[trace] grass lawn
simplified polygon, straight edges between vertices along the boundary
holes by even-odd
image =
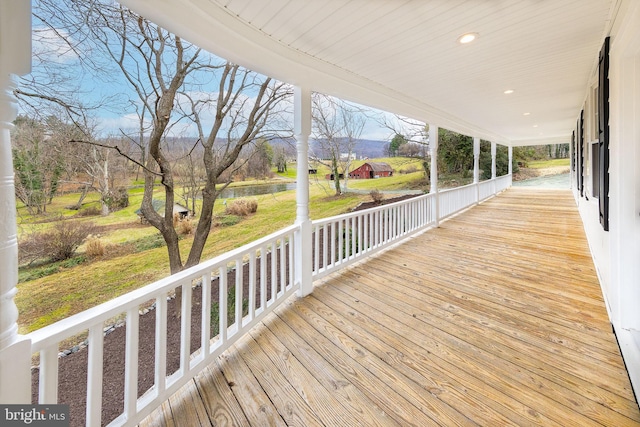
[[[84,254],[82,245],[76,257],[65,261],[28,268],[21,268],[16,301],[20,313],[19,324],[21,333],[27,333],[109,300],[169,275],[168,259],[163,240],[155,228],[141,223],[135,212],[141,204],[143,190],[140,186],[130,189],[130,206],[107,216],[76,217],[77,221],[95,224],[101,230],[98,237],[107,250],[104,256],[92,258]],[[310,215],[313,220],[347,212],[361,202],[370,200],[369,191],[376,189],[383,191],[417,188],[424,184],[421,160],[403,158],[375,159],[391,164],[395,171],[394,177],[369,180],[349,180],[348,187],[356,191],[335,196],[334,182],[323,179],[330,169],[314,163],[310,167],[319,169],[317,175],[310,175]],[[290,225],[295,221],[296,195],[295,190],[251,197],[258,202],[258,212],[240,220],[231,221],[232,225],[220,225],[213,227],[202,256],[203,260],[219,255]],[[54,227],[60,215],[70,217],[78,212],[66,208],[77,203],[78,194],[69,194],[54,198],[46,216],[31,217],[24,206],[18,206],[18,216],[20,236]],[[179,242],[183,261],[187,258],[193,236],[186,236]],[[81,208],[99,207],[99,195],[90,192]],[[295,179],[296,170],[294,162],[280,178]],[[213,212],[224,220],[224,206],[218,201]],[[264,181],[247,181],[233,185],[247,185],[264,183]],[[365,161],[355,161],[351,168],[359,167]],[[157,188],[158,195],[162,196],[162,188]]]
[[[89,262],[64,262],[47,266],[46,276],[23,282],[18,285],[18,293],[15,300],[20,313],[19,324],[21,333],[26,333],[45,326],[167,276],[169,272],[167,249],[163,246],[119,256],[93,259]],[[292,224],[295,219],[296,201],[295,190],[252,197],[258,201],[258,212],[234,225],[213,228],[203,254],[203,260],[229,251]],[[361,201],[370,200],[367,194],[347,194],[336,198],[326,186],[312,183],[310,187],[310,214],[313,219],[331,216],[346,212]],[[138,228],[117,229],[100,237],[105,243],[113,245],[131,241],[142,242],[146,239],[157,239],[158,232],[151,226],[138,226]],[[135,212],[142,196],[136,203],[107,217],[82,218],[81,221],[92,221],[100,225],[108,225],[117,223],[140,222]],[[180,243],[183,260],[188,253],[193,237],[185,237]],[[221,215],[224,207],[218,203],[214,211]],[[64,207],[72,198],[57,202]],[[47,227],[56,223],[46,223]]]
[[[563,158],[561,159],[537,160],[528,162],[527,165],[528,168],[537,169],[553,167],[566,166],[570,166],[570,158]]]

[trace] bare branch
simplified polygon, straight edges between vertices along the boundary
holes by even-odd
[[[161,176],[161,174],[152,170],[151,170],[141,163],[131,157],[119,148],[117,145],[115,146],[104,144],[94,141],[72,139],[67,142],[87,144],[100,147],[112,149],[116,151],[120,155],[124,157],[128,160],[144,169],[146,171],[157,176]]]

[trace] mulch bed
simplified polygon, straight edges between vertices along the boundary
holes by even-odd
[[[370,201],[372,202],[364,202],[360,203],[357,207],[352,210],[355,211],[359,211],[368,209],[383,205],[389,204],[416,197],[420,196],[422,194],[408,194],[400,196],[383,200],[379,202]]]
[[[102,424],[107,424],[121,414],[124,408],[124,396],[126,327],[114,327],[104,338]],[[58,398],[59,404],[69,404],[71,426],[85,426],[85,419],[88,350],[86,346],[66,356],[59,358],[59,387]],[[153,386],[155,365],[155,308],[139,316],[139,348],[138,395],[140,396]],[[181,323],[179,318],[175,316],[175,307],[176,299],[169,299],[168,304],[167,335],[167,373],[170,374],[178,370],[180,361],[180,349]],[[202,296],[201,287],[195,287],[192,294],[191,333],[191,353],[200,348],[201,312],[201,302]],[[380,203],[363,203],[353,210],[361,210],[414,197],[414,194],[385,200]],[[32,401],[37,404],[39,368],[35,367],[32,371]],[[243,296],[248,298],[249,266],[245,265],[243,269]],[[267,257],[267,294],[271,292],[271,271],[270,253]],[[235,271],[230,271],[227,275],[229,292],[235,291]],[[218,301],[219,290],[217,278],[212,283],[212,301]],[[259,283],[260,268],[256,268],[256,283]],[[260,292],[257,288],[256,302],[260,304]],[[280,271],[280,264],[275,267]]]
[[[124,409],[125,356],[126,328],[122,322],[118,327],[113,328],[104,336],[102,424],[107,424],[121,414]],[[69,404],[71,426],[85,426],[88,347],[82,346],[76,351],[59,359],[59,404]],[[139,316],[139,331],[138,396],[143,394],[154,385],[155,360],[155,333],[156,310],[152,308]],[[181,319],[175,315],[176,298],[170,298],[167,303],[167,374],[175,373],[179,369],[180,357]],[[198,286],[192,289],[191,332],[190,348],[192,353],[201,347],[200,337],[202,313],[201,307],[202,295],[202,288]],[[39,368],[32,368],[32,402],[37,403]],[[243,266],[243,298],[248,300],[249,290],[249,264]],[[215,278],[211,284],[212,301],[218,301],[219,291],[219,279]],[[267,293],[268,299],[271,291],[271,262],[268,254],[267,261]],[[230,271],[227,276],[229,293],[235,292],[235,271]],[[256,305],[260,307],[260,290],[256,288]],[[256,268],[256,283],[259,283],[260,273]],[[217,317],[211,321],[217,325]]]

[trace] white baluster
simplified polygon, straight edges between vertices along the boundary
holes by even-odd
[[[137,306],[127,310],[126,329],[125,378],[124,395],[124,413],[127,419],[129,419],[136,414],[137,410],[138,374],[139,342],[139,309]]]
[[[201,279],[202,283],[201,287],[202,293],[202,312],[201,317],[202,321],[201,325],[201,350],[203,359],[206,359],[211,350],[210,341],[211,337],[211,273],[209,272],[203,274]]]
[[[103,331],[103,323],[93,326],[89,329],[88,348],[87,388],[86,415],[86,425],[91,426],[96,426],[101,425],[102,399],[103,373],[103,362],[104,358],[103,351],[104,338]]]
[[[39,393],[38,403],[43,404],[56,404],[58,399],[58,343],[40,351]]]
[[[191,330],[191,316],[192,294],[192,286],[190,281],[182,284],[181,315],[181,335],[180,368],[181,376],[188,373],[190,366],[190,352]]]

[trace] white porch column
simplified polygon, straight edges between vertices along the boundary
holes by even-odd
[[[430,174],[430,193],[435,194],[434,199],[434,215],[436,228],[439,226],[439,207],[438,184],[438,174],[437,170],[438,158],[438,148],[439,144],[438,127],[430,124],[429,127],[429,139],[431,163]]]
[[[495,179],[496,177],[496,144],[495,142],[491,142],[491,156],[492,160],[491,167],[491,179]]]
[[[26,404],[31,402],[31,377],[30,373],[31,355],[31,342],[18,334],[18,311],[14,301],[18,279],[18,256],[15,193],[10,134],[12,123],[17,114],[17,103],[12,91],[15,86],[13,74],[21,75],[29,73],[31,66],[31,5],[29,1],[19,0],[3,0],[0,4],[0,219],[0,402],[4,404]]]
[[[480,145],[480,138],[474,136],[473,143],[474,167],[473,178],[473,182],[476,187],[476,203],[479,203],[480,198],[479,193],[479,167]]]
[[[509,188],[512,184],[512,179],[513,169],[512,165],[513,161],[513,148],[512,146],[508,146],[508,164],[509,184]]]
[[[474,166],[473,181],[476,185],[479,181],[479,168],[480,146],[480,138],[474,136],[473,143]]]
[[[296,224],[300,225],[300,229],[295,236],[295,262],[296,282],[300,284],[299,296],[305,296],[311,293],[313,289],[312,276],[312,226],[309,216],[309,175],[308,152],[308,141],[311,130],[311,92],[308,88],[294,87],[294,131],[296,140],[297,154],[296,195]]]

